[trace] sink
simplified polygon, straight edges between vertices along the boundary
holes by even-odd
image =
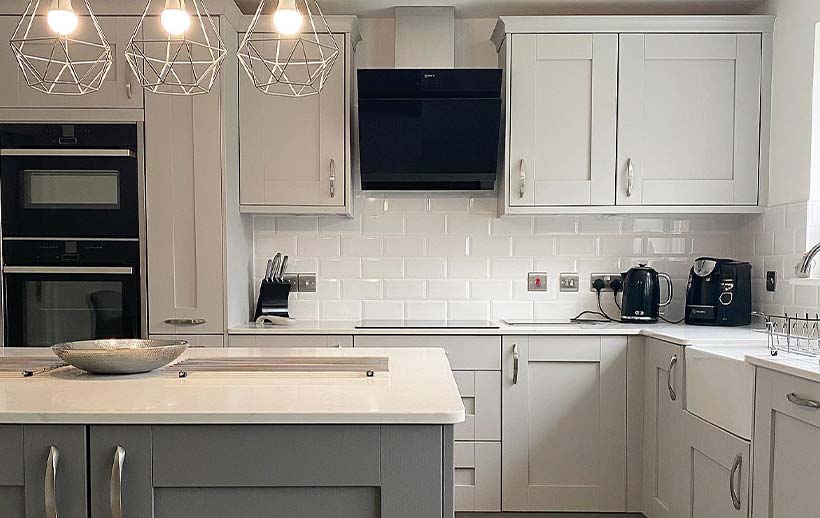
[[[754,403],[755,368],[744,361],[746,355],[768,353],[766,345],[748,346],[724,345],[722,346],[690,346],[685,349],[685,371],[686,409],[693,414],[727,431],[747,440],[751,441]]]

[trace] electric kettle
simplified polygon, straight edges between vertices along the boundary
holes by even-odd
[[[671,278],[666,273],[659,273],[654,269],[644,264],[640,264],[622,274],[623,290],[621,309],[621,320],[628,323],[657,323],[659,315],[659,308],[667,305],[672,301],[673,289]],[[666,302],[660,303],[660,278],[664,278],[668,284],[668,295]]]

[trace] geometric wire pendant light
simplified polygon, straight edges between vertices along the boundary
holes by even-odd
[[[83,95],[99,90],[112,65],[112,50],[87,0],[75,0],[75,5],[69,0],[30,0],[10,40],[12,50],[29,86],[47,94],[64,95]]]
[[[339,47],[316,0],[279,0],[271,25],[266,27],[260,25],[260,17],[268,0],[262,0],[240,44],[237,54],[244,69],[256,88],[266,94],[291,97],[302,97],[318,94],[324,85],[339,54]]]
[[[165,4],[160,17],[146,16],[154,0],[149,0],[125,50],[126,59],[144,89],[152,93],[174,95],[197,95],[209,92],[222,68],[227,52],[216,25],[202,0],[156,0]]]

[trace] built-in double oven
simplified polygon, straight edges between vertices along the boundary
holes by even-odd
[[[139,186],[137,151],[137,126],[133,124],[4,124],[0,126],[0,208],[2,234],[3,341],[5,346],[48,346],[65,341],[108,338],[134,338],[142,335]]]

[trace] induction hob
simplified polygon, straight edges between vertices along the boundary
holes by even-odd
[[[358,329],[393,329],[397,328],[410,329],[497,329],[500,327],[495,323],[490,321],[480,320],[393,320],[367,319],[360,322],[356,327]]]

